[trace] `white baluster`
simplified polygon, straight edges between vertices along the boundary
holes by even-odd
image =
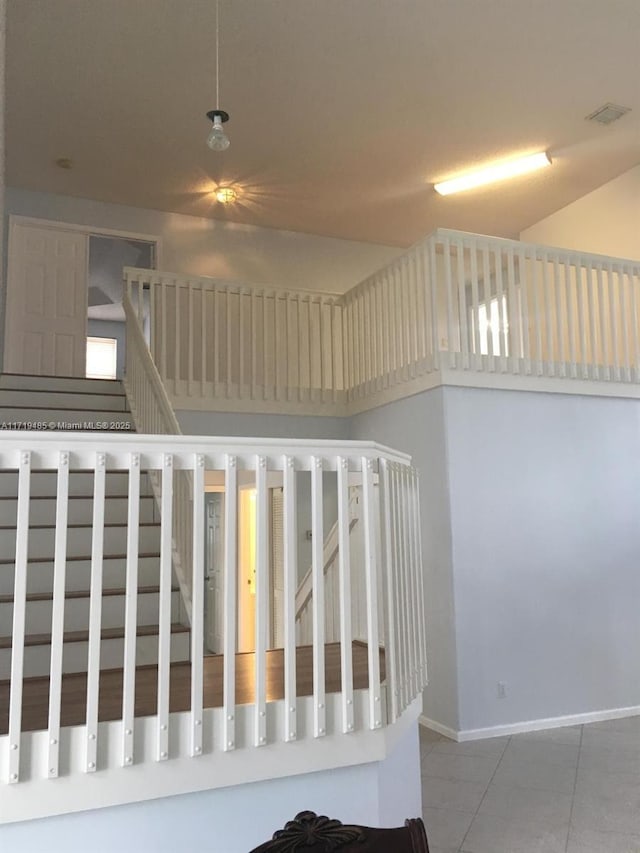
[[[296,475],[293,457],[285,455],[283,470],[283,491],[284,513],[283,531],[284,549],[284,719],[285,741],[294,741],[297,736],[297,698],[296,673],[295,601],[297,583],[297,506]]]
[[[471,333],[470,338],[472,355],[473,353],[472,365],[475,370],[482,370],[482,356],[480,350],[479,321],[479,308],[478,271],[477,254],[478,250],[476,240],[471,240],[469,245],[470,261],[471,297],[471,309],[470,313],[471,325]],[[489,338],[490,332],[488,327],[487,332],[487,339]],[[465,296],[466,294],[466,284],[465,286]]]
[[[182,331],[181,326],[182,322],[181,313],[181,289],[176,278],[173,278],[173,284],[175,299],[174,330],[175,353],[174,351],[174,387],[176,395],[181,393],[182,366],[181,351],[181,335]]]
[[[631,358],[629,342],[629,325],[631,314],[631,307],[629,297],[629,289],[626,285],[626,278],[624,266],[620,265],[618,268],[618,278],[620,290],[620,301],[619,305],[620,319],[622,330],[624,381],[631,382]]]
[[[445,237],[442,241],[444,258],[444,285],[446,292],[447,341],[447,346],[449,354],[449,366],[454,369],[457,365],[456,338],[456,330],[454,322],[453,301],[453,282],[451,262],[451,246],[449,238]]]
[[[630,294],[630,303],[631,307],[630,312],[631,342],[631,367],[632,381],[636,382],[640,381],[640,343],[638,330],[640,320],[638,314],[638,296],[637,291],[640,286],[640,274],[629,269],[628,274],[628,278]]]
[[[611,339],[612,358],[613,370],[613,381],[620,381],[621,376],[620,369],[619,344],[618,337],[618,325],[620,314],[616,306],[616,288],[614,276],[613,264],[610,260],[607,264],[607,273],[609,304],[609,320]]]
[[[460,332],[460,343],[461,363],[462,369],[470,369],[469,349],[468,313],[466,289],[465,270],[465,258],[464,245],[461,239],[455,241],[456,249],[456,266],[458,289],[458,321]]]
[[[609,352],[606,319],[606,313],[602,262],[597,264],[597,297],[600,333],[601,362],[599,379],[606,381],[610,381]]]
[[[269,549],[268,526],[269,509],[268,504],[266,457],[259,455],[256,459],[256,585],[255,626],[255,705],[254,746],[262,746],[266,744],[267,727],[266,722],[266,659],[268,627],[269,577]]]
[[[12,643],[10,685],[8,739],[9,750],[8,763],[8,783],[15,783],[19,781],[21,734],[24,651],[26,605],[27,559],[28,549],[31,453],[27,451],[20,451],[19,456],[18,497],[16,527],[15,573],[13,604]]]
[[[98,451],[95,462],[92,529],[91,576],[90,591],[88,653],[86,723],[86,772],[96,771],[100,660],[103,562],[104,544],[104,518],[105,500],[106,454]]]
[[[161,351],[161,358],[160,362],[161,368],[161,377],[166,382],[168,378],[167,373],[167,330],[168,326],[167,311],[166,281],[163,277],[161,280],[161,291],[160,295],[161,309],[161,318],[162,332],[160,341]]]
[[[124,635],[123,691],[122,710],[122,766],[132,765],[133,761],[135,701],[137,613],[139,543],[140,466],[140,453],[131,453],[129,464],[128,500],[127,509],[127,544]]]
[[[160,568],[158,660],[156,761],[167,760],[169,739],[168,724],[169,720],[171,632],[172,543],[173,525],[173,455],[165,452],[162,459],[162,475]]]
[[[385,589],[386,599],[385,617],[386,621],[385,632],[385,670],[387,674],[388,690],[387,694],[388,714],[391,723],[395,722],[399,714],[398,656],[399,644],[398,632],[399,626],[396,618],[397,602],[397,592],[394,565],[392,523],[392,503],[390,489],[390,482],[389,461],[383,458],[380,462],[380,496],[381,500],[380,517],[384,520],[382,532],[382,557],[384,561],[384,575],[386,583]]]
[[[565,298],[567,317],[567,327],[569,354],[569,374],[571,378],[577,378],[577,342],[574,299],[572,289],[570,259],[567,254],[562,264],[563,276],[563,287]]]
[[[313,721],[314,737],[320,737],[326,735],[325,658],[325,619],[324,596],[323,551],[324,536],[323,513],[323,460],[318,456],[312,458],[311,483],[312,554],[312,584],[313,594],[312,601],[313,623]]]
[[[520,326],[521,336],[521,347],[523,359],[523,372],[528,376],[531,372],[531,353],[530,340],[529,317],[529,284],[527,274],[527,268],[524,250],[521,245],[518,251],[518,261],[519,277],[521,300],[521,322]]]
[[[341,694],[342,728],[343,733],[353,732],[355,724],[353,698],[353,650],[351,610],[352,606],[351,589],[350,532],[349,489],[348,485],[349,473],[349,463],[347,457],[337,457],[338,524],[338,550],[339,596],[341,671]]]
[[[220,295],[216,286],[214,288],[212,296],[213,300],[214,326],[213,357],[213,371],[214,395],[220,394],[220,355],[221,349],[220,326]]]
[[[54,778],[58,776],[59,758],[60,715],[62,678],[62,662],[64,635],[64,622],[68,509],[69,459],[69,451],[62,451],[59,455],[58,466],[56,508],[56,522],[54,552],[54,568],[52,610],[51,649],[48,725],[48,760],[47,765],[49,778]]]
[[[193,293],[193,283],[191,279],[188,280],[187,301],[187,316],[188,326],[187,357],[188,361],[187,368],[187,396],[193,396],[194,370],[194,363],[195,359],[194,350],[194,333],[195,329],[194,316]]]
[[[426,609],[424,579],[424,571],[422,563],[421,526],[419,491],[419,481],[416,469],[411,469],[411,492],[410,496],[411,502],[410,513],[412,528],[412,538],[417,586],[416,597],[418,606],[417,610],[419,645],[419,662],[420,676],[419,689],[423,690],[427,683],[427,646],[426,623]]]
[[[378,582],[379,560],[377,549],[378,533],[377,529],[378,525],[375,509],[373,477],[373,460],[362,457],[363,495],[365,581],[367,618],[368,682],[368,692],[370,728],[375,729],[382,725],[382,707],[380,681],[379,636],[378,613]]]
[[[489,318],[491,317],[491,308],[493,292],[491,282],[489,247],[485,242],[482,249],[483,287],[482,299]],[[499,340],[497,347],[494,338],[495,331],[493,323],[487,323],[487,344],[488,368],[491,372],[495,371],[495,361],[494,354],[500,351]],[[479,325],[479,311],[475,321]]]
[[[235,749],[235,676],[237,593],[237,567],[238,545],[237,539],[238,523],[238,481],[236,456],[227,454],[225,467],[224,578],[224,628],[223,651],[223,740],[225,751]]]
[[[205,460],[202,454],[194,454],[193,484],[192,563],[193,567],[192,584],[191,653],[191,756],[195,757],[202,754],[203,706],[203,664],[204,642],[204,545],[205,538],[204,523]]]

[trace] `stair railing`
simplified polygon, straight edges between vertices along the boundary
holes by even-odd
[[[181,430],[165,388],[151,354],[144,334],[145,314],[142,283],[135,290],[129,281],[123,295],[123,304],[126,321],[126,369],[124,384],[137,431],[146,434],[182,435]],[[189,569],[193,556],[192,530],[193,526],[192,478],[188,471],[177,471],[173,483],[171,503],[171,516],[173,520],[173,534],[171,538],[174,570],[179,584],[187,620],[191,622],[192,602],[191,576]],[[160,512],[168,512],[168,505],[162,494],[162,480],[160,472],[152,471],[149,476]]]
[[[340,635],[339,618],[340,599],[338,577],[339,535],[339,523],[337,519],[326,537],[323,550],[323,572],[325,587],[325,629],[328,642],[339,642]],[[300,583],[296,592],[295,605],[296,635],[298,644],[302,645],[311,642],[313,633],[313,612],[312,608],[313,590],[313,568],[311,565]],[[349,535],[353,531],[359,520],[359,504],[361,499],[358,488],[349,501]],[[351,615],[356,617],[354,621],[354,639],[362,639],[363,634],[361,616],[357,612]],[[352,572],[352,584],[362,583],[362,577]],[[352,598],[352,602],[355,606],[360,597],[356,594]],[[352,545],[351,537],[347,544]]]
[[[8,668],[0,687],[0,781],[13,789],[0,797],[0,823],[127,802],[370,761],[387,740],[382,731],[415,705],[426,682],[425,614],[416,474],[406,455],[369,442],[184,437],[180,435],[0,432],[0,469],[15,489],[16,521],[11,570],[1,574],[0,606],[10,609],[10,648],[0,643],[0,663]],[[87,670],[70,674],[65,670],[65,614],[70,601],[66,579],[77,571],[67,546],[69,493],[78,475],[93,484]],[[33,547],[41,538],[29,524],[30,504],[45,477],[55,488],[56,533],[50,545],[53,619],[44,692],[41,679],[29,678],[29,666],[44,659],[27,640],[30,613],[37,602],[31,593]],[[140,476],[143,469],[162,472],[157,642],[154,661],[140,662]],[[184,472],[192,477],[192,560],[186,567],[193,595],[189,660],[174,661],[172,605],[172,497],[175,479]],[[211,476],[224,491],[223,654],[207,657],[203,653],[205,610],[205,481]],[[239,654],[238,620],[247,590],[237,577],[240,546],[239,490],[255,487],[255,567],[250,609],[255,636],[253,652]],[[313,636],[307,647],[296,646],[295,629],[298,547],[303,521],[298,515],[300,492],[311,484],[312,581]],[[271,488],[282,488],[283,524],[283,648],[269,648],[271,571],[269,520]],[[337,498],[337,584],[339,591],[339,643],[331,643],[325,628],[325,509],[334,496],[326,481],[334,481]],[[102,600],[111,559],[123,562],[125,606],[121,669],[103,669],[103,643],[111,641],[109,608]],[[105,532],[105,483],[118,472],[127,479],[125,554],[111,550]],[[350,547],[350,490],[356,482],[361,490],[358,527],[362,532],[361,556],[353,556]],[[365,644],[356,641],[352,617],[353,573],[364,578],[358,589],[366,616]],[[162,408],[158,399],[145,410]],[[146,379],[141,391],[152,394]]]

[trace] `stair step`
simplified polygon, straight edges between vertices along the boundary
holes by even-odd
[[[89,379],[76,377],[32,376],[34,375],[2,373],[0,377],[0,389],[33,390],[89,393],[103,395],[121,395],[125,393],[121,380]]]
[[[26,598],[27,602],[46,601],[51,601],[53,598],[53,591],[47,592],[27,593]],[[69,590],[65,591],[65,600],[88,598],[90,595],[90,589],[81,589],[79,590]],[[102,593],[102,597],[115,596],[122,596],[126,594],[126,587],[120,587],[118,588],[103,588]],[[141,595],[153,593],[159,593],[160,585],[149,585],[145,586],[138,586],[136,594]],[[13,602],[13,595],[8,594],[6,595],[0,595],[0,604],[9,604]],[[171,592],[179,591],[179,587],[173,586]]]
[[[32,407],[27,408],[6,406],[0,405],[0,429],[21,429],[51,431],[109,431],[130,432],[135,430],[133,418],[130,412],[105,413],[103,409],[82,408],[78,409],[55,409]]]
[[[25,635],[24,642],[25,647],[45,645],[50,645],[51,639],[51,634],[47,633]],[[89,630],[64,632],[63,643],[87,642],[89,638]],[[123,627],[105,628],[101,630],[101,640],[124,639],[125,632]],[[159,634],[159,625],[141,625],[137,627],[136,636],[151,636]],[[179,623],[171,623],[171,633],[189,633],[189,628]],[[12,636],[0,636],[0,649],[11,649]]]
[[[29,511],[29,520],[31,525],[54,524],[56,516],[56,496],[31,496]],[[69,495],[68,510],[69,524],[91,523],[93,510],[93,495],[89,494]],[[105,523],[126,523],[128,515],[128,501],[126,497],[107,496],[105,503]],[[17,498],[0,495],[0,526],[15,526],[17,517]],[[139,522],[153,522],[156,518],[156,508],[155,499],[150,495],[142,495],[139,504]]]
[[[32,469],[30,480],[30,492],[31,500],[35,497],[50,497],[56,494],[57,484],[57,472],[52,469]],[[93,495],[94,476],[92,471],[79,469],[70,471],[69,480],[69,496],[88,494]],[[120,496],[124,498],[128,493],[128,471],[107,471],[105,489],[107,498]],[[16,497],[18,485],[18,474],[16,469],[0,469],[0,496]],[[141,471],[141,494],[145,496],[152,495],[151,485],[146,471]]]
[[[27,568],[27,594],[50,593],[53,588],[54,563],[52,556],[39,560],[29,560]],[[66,592],[85,589],[90,586],[91,570],[91,556],[66,557]],[[120,588],[126,585],[126,554],[103,557],[103,587],[108,588]],[[141,553],[138,557],[138,584],[145,586],[157,584],[159,576],[159,550],[152,553]],[[14,583],[13,560],[9,569],[0,567],[0,594],[13,597]]]
[[[36,635],[43,631],[49,631],[52,625],[53,605],[53,596],[46,598],[30,599],[26,608],[25,634]],[[85,596],[70,596],[66,598],[64,606],[64,632],[74,632],[88,630],[90,622],[90,600],[88,592]],[[103,595],[101,603],[101,625],[103,629],[121,629],[125,622],[126,593]],[[136,623],[141,625],[152,624],[158,622],[160,602],[158,587],[149,592],[138,591],[136,602],[137,615]],[[4,602],[0,602],[0,625],[9,627],[12,623],[14,606],[12,600],[7,600],[9,596],[3,596]],[[174,590],[171,594],[171,618],[176,621],[179,617],[180,607],[179,590]]]
[[[28,643],[24,649],[24,678],[36,677],[49,675],[51,651],[49,634],[29,635]],[[65,634],[65,643],[63,651],[63,673],[86,672],[88,656],[88,631],[79,631]],[[108,629],[102,632],[100,648],[100,670],[122,668],[124,659],[124,629]],[[143,625],[138,627],[136,643],[136,666],[157,665],[158,659],[158,625]],[[190,656],[190,636],[189,629],[178,623],[173,623],[171,627],[170,662],[188,661]],[[0,680],[9,680],[11,669],[11,647],[0,647]]]
[[[29,528],[28,543],[28,559],[50,559],[54,555],[56,530],[54,526],[33,526]],[[90,523],[80,525],[69,525],[67,529],[67,558],[90,555],[93,539],[93,528]],[[127,544],[127,524],[105,524],[103,554],[111,556],[126,552]],[[16,527],[0,528],[0,565],[13,564],[15,560]],[[159,546],[160,532],[160,525],[155,522],[139,524],[139,549],[145,553]]]
[[[105,395],[77,391],[69,392],[43,390],[26,390],[0,389],[0,407],[43,408],[49,410],[67,409],[71,410],[86,409],[108,412],[117,411],[128,411],[129,408],[125,394],[119,395],[115,394]]]

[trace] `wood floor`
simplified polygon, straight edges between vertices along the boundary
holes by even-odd
[[[22,731],[35,731],[47,728],[49,689],[49,677],[25,679],[23,683]],[[86,673],[63,675],[61,705],[61,726],[78,725],[85,723],[86,699]],[[120,720],[122,707],[122,669],[101,671],[99,697],[99,721]],[[144,666],[136,669],[135,716],[148,716],[156,713],[157,693],[157,666]],[[223,703],[222,679],[223,655],[204,657],[204,678],[203,703],[205,708],[220,707]],[[189,662],[171,664],[170,687],[170,708],[172,712],[189,710],[191,671]],[[250,704],[254,702],[254,653],[236,654],[236,704]],[[267,701],[284,698],[284,654],[282,649],[267,651]],[[312,646],[303,646],[296,649],[297,696],[305,696],[313,694]],[[340,644],[325,645],[325,688],[328,693],[339,692],[341,684]],[[354,688],[365,688],[368,684],[367,646],[354,641],[352,651]],[[7,734],[10,689],[8,680],[0,683],[0,735]],[[384,651],[380,650],[381,679],[384,679]]]

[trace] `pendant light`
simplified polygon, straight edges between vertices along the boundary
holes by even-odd
[[[216,75],[216,108],[206,113],[208,118],[212,121],[213,125],[207,139],[207,144],[213,151],[224,151],[229,147],[230,141],[225,133],[222,125],[229,120],[229,115],[226,111],[219,109],[219,0],[216,0],[216,22],[215,45]]]

